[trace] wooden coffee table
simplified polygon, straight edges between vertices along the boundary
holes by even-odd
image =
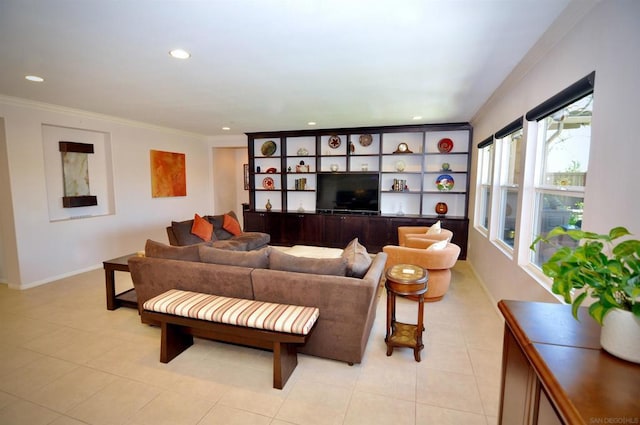
[[[414,349],[414,357],[417,362],[421,361],[420,352],[424,347],[422,340],[422,336],[424,329],[423,317],[424,307],[424,294],[427,290],[428,272],[424,269],[418,266],[406,264],[400,264],[390,267],[386,272],[387,308],[387,327],[385,341],[387,345],[387,357],[392,354],[394,347],[408,347]],[[396,295],[416,297],[418,304],[418,312],[417,325],[396,322]]]
[[[137,296],[134,288],[128,290],[120,293],[116,294],[115,289],[115,271],[129,272],[128,259],[136,256],[139,254],[134,253],[102,262],[105,272],[106,295],[107,309],[110,310],[114,310],[121,306],[124,306],[138,309]]]

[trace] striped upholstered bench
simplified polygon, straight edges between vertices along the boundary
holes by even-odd
[[[160,362],[167,363],[193,344],[194,336],[273,350],[273,387],[281,390],[297,365],[297,350],[296,345],[305,343],[319,315],[319,308],[281,304],[204,294],[200,293],[173,289],[146,301],[143,305],[142,317],[144,321],[159,323],[161,327],[161,343]]]

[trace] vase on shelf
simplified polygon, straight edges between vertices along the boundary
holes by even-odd
[[[438,202],[435,207],[435,211],[438,215],[443,216],[448,213],[448,207],[446,203],[444,202]]]
[[[272,204],[270,203],[270,199],[268,199],[266,204],[265,207],[267,211],[271,211],[272,207]]]

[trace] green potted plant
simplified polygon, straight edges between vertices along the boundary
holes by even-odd
[[[554,245],[558,248],[542,266],[542,272],[553,280],[552,292],[562,296],[566,303],[571,303],[573,316],[577,319],[578,308],[589,298],[592,302],[588,310],[590,315],[602,326],[601,341],[602,347],[612,354],[624,359],[640,363],[640,241],[633,239],[617,240],[631,234],[625,227],[615,227],[607,234],[600,234],[579,230],[567,230],[558,226],[544,236],[538,236],[530,247],[533,251],[539,242]],[[573,247],[559,245],[558,240],[563,235],[579,242]]]

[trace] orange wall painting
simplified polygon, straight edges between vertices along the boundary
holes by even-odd
[[[152,197],[165,197],[186,196],[186,177],[185,154],[151,150],[150,154]]]

